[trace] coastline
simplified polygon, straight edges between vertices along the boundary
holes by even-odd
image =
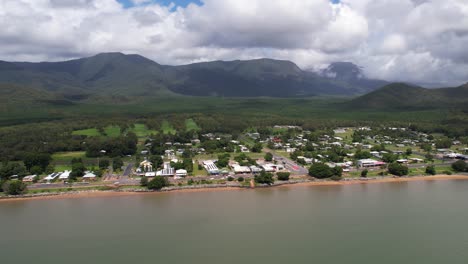
[[[157,192],[151,191],[126,190],[106,191],[102,191],[96,190],[71,192],[42,194],[38,195],[28,195],[17,197],[0,197],[0,203],[5,202],[36,200],[68,199],[75,198],[89,198],[112,197],[149,195],[169,193],[213,192],[230,191],[243,191],[267,188],[285,188],[323,186],[338,186],[364,184],[393,183],[428,181],[459,180],[468,180],[468,176],[464,175],[436,175],[432,176],[395,177],[388,177],[365,179],[349,179],[340,181],[322,180],[279,183],[271,186],[262,186],[254,188],[237,186],[230,186],[224,185],[208,187],[209,186],[194,186],[190,188],[171,188]]]

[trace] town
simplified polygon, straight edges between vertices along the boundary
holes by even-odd
[[[138,125],[141,132],[137,135],[127,131],[127,150],[117,154],[116,149],[121,142],[99,144],[98,140],[83,151],[61,152],[49,156],[42,154],[33,155],[20,162],[12,162],[2,166],[0,174],[6,183],[5,193],[13,194],[26,193],[42,193],[77,190],[127,188],[157,190],[165,188],[199,188],[209,186],[253,187],[316,180],[342,181],[363,180],[379,177],[406,177],[426,175],[462,173],[467,169],[468,147],[466,138],[452,138],[439,134],[428,134],[405,127],[364,126],[356,127],[343,127],[311,131],[295,125],[277,125],[269,127],[252,128],[236,135],[224,133],[200,133],[196,128],[189,133],[158,133],[149,130],[143,133],[142,125]],[[75,136],[82,133],[82,144],[96,140],[97,136],[89,135],[89,129],[74,132]]]

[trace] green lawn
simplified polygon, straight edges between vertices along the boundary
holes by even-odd
[[[54,162],[59,161],[69,161],[74,158],[85,158],[85,152],[83,151],[79,151],[75,152],[62,152],[54,153],[52,156],[52,158]]]
[[[158,131],[154,130],[149,130],[145,124],[135,124],[133,129],[129,130],[134,133],[140,138],[147,137],[152,134],[156,135],[157,133],[158,135]]]
[[[162,122],[161,129],[164,135],[165,134],[175,134],[176,132],[176,131],[170,123],[166,120],[165,120]]]
[[[72,167],[71,169],[71,165],[55,165],[54,167],[54,171],[57,172],[62,172],[66,170],[67,170],[71,171]]]
[[[202,129],[196,124],[196,123],[193,119],[189,119],[185,120],[186,131],[193,131],[191,130],[198,131]]]
[[[72,132],[72,135],[79,135],[91,137],[92,136],[99,136],[101,135],[97,129],[95,128],[91,128],[89,129],[77,130]]]
[[[120,136],[120,127],[118,126],[108,126],[104,128],[104,133],[109,137],[116,137]]]

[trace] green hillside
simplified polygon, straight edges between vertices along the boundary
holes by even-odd
[[[362,96],[344,104],[347,107],[359,109],[426,109],[449,108],[465,108],[468,103],[468,84],[459,87],[451,88],[427,89],[402,83],[393,83],[375,91]]]
[[[301,70],[297,65],[289,61],[285,61],[269,59],[260,59],[244,61],[217,61],[178,66],[164,66],[138,55],[127,55],[120,53],[103,53],[92,57],[60,62],[42,62],[38,63],[22,62],[0,62],[0,83],[12,84],[54,93],[55,97],[73,101],[80,101],[84,100],[125,102],[138,100],[135,97],[164,97],[178,95],[207,96],[248,97],[266,96],[271,97],[290,97],[324,95],[347,96],[362,94],[380,87],[378,83],[364,83],[356,85],[345,80],[336,80],[324,77],[314,73]]]

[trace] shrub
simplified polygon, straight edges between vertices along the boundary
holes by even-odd
[[[447,170],[442,172],[447,175],[452,175],[452,172]]]
[[[362,171],[361,172],[361,177],[366,178],[368,174],[368,170],[366,169]]]
[[[148,186],[147,184],[148,189],[153,190],[160,190],[164,187],[168,186],[169,184],[168,180],[165,177],[157,176],[152,179],[152,180],[148,182]]]
[[[269,173],[267,173],[264,171],[263,170],[260,174],[255,176],[254,179],[256,183],[262,184],[266,184],[270,185],[274,182],[273,178],[273,174]]]
[[[398,163],[391,163],[388,167],[388,172],[393,175],[399,176],[403,176],[408,174],[409,170],[408,167]]]
[[[467,169],[467,165],[465,161],[461,160],[459,160],[455,162],[451,165],[453,170],[457,172],[463,172]]]
[[[234,178],[230,176],[226,179],[230,182],[234,181]]]
[[[27,186],[22,181],[16,180],[9,180],[11,181],[7,181],[3,184],[2,188],[4,191],[6,193],[10,195],[20,195],[26,192],[27,190]]]
[[[148,187],[148,178],[144,176],[142,178],[141,176],[140,182],[140,186],[146,187],[147,185]]]
[[[244,182],[245,179],[242,177],[240,177],[236,180],[239,182]]]
[[[327,178],[333,176],[333,172],[331,168],[327,165],[322,163],[314,163],[309,169],[309,175],[320,179]]]
[[[427,174],[431,175],[435,175],[436,173],[436,171],[435,166],[431,165],[430,165],[426,167],[425,172]]]
[[[290,173],[288,172],[278,172],[277,174],[278,180],[283,181],[289,181]]]
[[[342,180],[342,177],[337,175],[335,175],[330,178],[330,179],[334,181],[338,181]]]

